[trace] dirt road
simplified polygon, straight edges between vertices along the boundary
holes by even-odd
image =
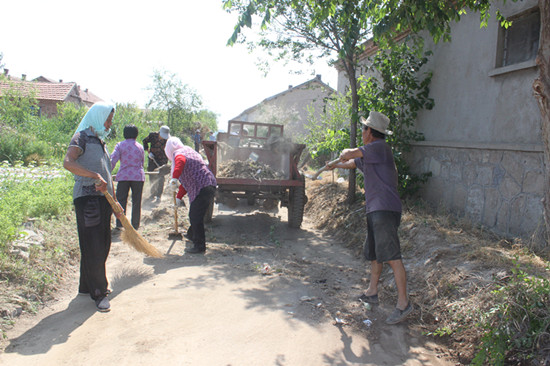
[[[144,208],[140,233],[167,256],[162,259],[145,258],[115,237],[108,263],[108,274],[113,292],[110,297],[112,309],[109,313],[98,313],[90,297],[77,295],[76,273],[72,273],[56,298],[36,315],[22,317],[8,334],[7,346],[0,358],[0,364],[11,365],[323,365],[452,365],[438,354],[437,347],[409,329],[407,322],[396,326],[388,326],[383,323],[393,304],[387,301],[368,311],[356,299],[366,284],[365,264],[332,238],[323,237],[306,219],[301,229],[288,229],[285,211],[261,213],[242,206],[236,211],[217,207],[207,233],[208,246],[206,255],[184,254],[185,240],[169,241],[167,234],[174,223],[168,197],[164,197],[158,206]],[[179,216],[186,228],[186,209],[180,208]],[[267,275],[260,272],[265,262],[271,269]],[[347,324],[334,324],[337,318]]]

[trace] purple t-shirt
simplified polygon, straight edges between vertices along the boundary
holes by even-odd
[[[117,143],[111,156],[111,166],[114,168],[120,159],[120,166],[116,176],[115,181],[145,181],[144,164],[144,147],[133,139],[127,139],[118,143]]]
[[[365,185],[366,212],[369,213],[375,211],[388,211],[401,212],[402,208],[401,201],[397,189],[398,179],[398,175],[391,148],[384,140],[380,139],[359,148],[364,157],[354,159],[357,168],[363,172]]]
[[[187,146],[184,146],[175,152],[175,159],[179,155],[183,155],[186,160],[185,165],[181,174],[178,179],[187,192],[190,202],[193,202],[200,192],[201,189],[208,186],[216,186],[217,182],[213,174],[204,161],[201,155],[191,148]]]

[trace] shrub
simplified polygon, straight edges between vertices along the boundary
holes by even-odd
[[[22,162],[41,161],[51,159],[53,151],[51,147],[47,142],[38,140],[33,136],[23,133],[19,133],[12,129],[0,126],[0,161],[7,161],[14,166],[18,161]],[[28,158],[33,155],[32,159]]]
[[[512,362],[516,364],[522,364],[527,361],[538,360],[544,362],[550,348],[550,283],[548,279],[529,275],[520,269],[517,263],[509,280],[509,281],[493,292],[495,305],[483,314],[481,325],[483,332],[479,349],[472,363],[476,365],[502,365],[506,362]]]

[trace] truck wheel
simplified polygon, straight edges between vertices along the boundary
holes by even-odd
[[[251,194],[252,195],[247,195],[247,203],[249,206],[253,206],[254,205],[256,201],[255,197]]]
[[[299,187],[291,187],[289,193],[288,216],[288,225],[293,228],[299,228],[303,220],[304,209],[305,205],[307,199],[305,193],[305,186],[301,186]]]
[[[212,222],[214,207],[214,198],[209,205],[207,209],[204,217],[204,221],[205,223],[209,223]]]
[[[262,205],[265,210],[272,210],[276,208],[278,203],[278,201],[274,199],[265,199]]]

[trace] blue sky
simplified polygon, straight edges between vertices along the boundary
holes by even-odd
[[[268,97],[286,90],[289,85],[298,85],[321,73],[324,82],[336,89],[337,73],[322,60],[313,67],[304,67],[304,74],[298,75],[288,72],[297,70],[274,63],[266,78],[256,65],[257,56],[251,54],[242,46],[227,47],[226,43],[233,30],[237,16],[224,12],[221,0],[158,0],[154,2],[119,0],[98,0],[86,3],[66,0],[18,0],[3,2],[0,26],[0,51],[3,55],[3,62],[11,75],[20,77],[24,73],[30,80],[41,75],[57,80],[74,81],[106,100],[122,103],[133,102],[143,107],[148,98],[147,86],[151,85],[154,70],[164,70],[176,74],[181,81],[193,88],[202,96],[205,106],[219,115],[219,128],[224,129],[228,120]]]

